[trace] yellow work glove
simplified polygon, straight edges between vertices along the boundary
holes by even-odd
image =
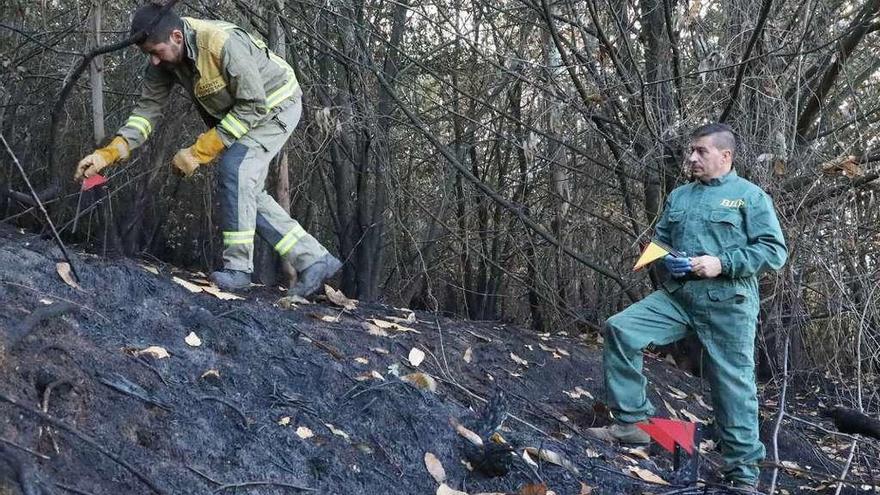
[[[199,165],[211,162],[222,152],[225,147],[216,128],[212,129],[200,135],[193,146],[179,150],[175,155],[173,159],[173,164],[175,168],[175,173],[188,177],[194,174]]]
[[[75,174],[74,179],[79,181],[97,174],[103,169],[113,164],[118,161],[128,158],[129,152],[127,141],[122,136],[117,136],[106,146],[96,150],[79,161]]]

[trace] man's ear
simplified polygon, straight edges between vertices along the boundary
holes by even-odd
[[[732,150],[727,149],[723,150],[722,149],[722,154],[727,161],[727,162],[732,164],[732,160],[733,154]]]
[[[174,29],[171,33],[170,35],[170,39],[176,44],[181,44],[183,41],[184,37],[182,31],[178,29]]]

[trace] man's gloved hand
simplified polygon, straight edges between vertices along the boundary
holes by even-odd
[[[173,158],[172,162],[174,167],[172,171],[178,176],[187,177],[192,176],[200,165],[192,153],[191,148],[183,148],[178,151]]]
[[[691,259],[685,256],[677,257],[670,254],[664,257],[663,259],[666,269],[671,273],[673,277],[678,278],[683,277],[692,271]]]
[[[102,170],[118,161],[128,158],[129,152],[127,141],[122,136],[117,136],[106,146],[96,150],[79,161],[77,167],[74,177],[75,180],[80,181],[98,174]]]
[[[211,162],[222,152],[225,147],[216,128],[212,129],[200,135],[193,146],[179,150],[173,158],[174,172],[180,175],[187,177],[192,176],[200,165]]]

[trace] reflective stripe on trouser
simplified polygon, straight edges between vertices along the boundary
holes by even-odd
[[[720,438],[719,447],[725,463],[723,470],[726,478],[751,482],[758,480],[758,463],[764,459],[765,449],[759,438],[758,407],[754,368],[754,344],[758,302],[743,286],[745,282],[716,279],[687,282],[673,294],[661,289],[608,319],[605,330],[604,369],[608,405],[617,419],[624,422],[639,422],[654,414],[654,409],[646,394],[647,381],[642,372],[643,363],[642,350],[651,344],[660,345],[670,344],[694,331],[702,343],[707,360],[705,370],[711,389],[715,418]]]
[[[265,182],[271,162],[290,136],[301,115],[301,99],[297,98],[269,120],[252,130],[227,149],[218,163],[221,216],[221,225],[224,237],[223,259],[225,268],[253,272],[253,237],[255,233],[264,239],[289,261],[299,273],[328,252],[315,238],[307,233],[265,190]]]

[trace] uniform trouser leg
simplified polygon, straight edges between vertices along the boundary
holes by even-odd
[[[759,475],[758,464],[765,458],[765,448],[759,438],[759,427],[757,389],[755,379],[754,346],[758,304],[733,298],[722,301],[707,300],[702,306],[706,312],[696,317],[696,329],[705,349],[708,360],[705,371],[710,384],[719,438],[719,450],[725,463],[723,471],[726,478],[755,483]]]
[[[687,334],[689,323],[689,316],[682,306],[665,291],[661,289],[608,319],[605,330],[605,345],[603,357],[605,373],[605,383],[608,405],[617,420],[628,423],[643,421],[654,413],[654,409],[647,397],[646,390],[647,380],[642,372],[643,360],[642,350],[650,344],[666,345],[682,338]]]
[[[300,118],[302,109],[301,99],[287,106],[268,121],[252,130],[226,150],[218,165],[220,177],[220,199],[224,245],[223,259],[225,268],[253,272],[253,235],[258,234],[271,245],[282,256],[287,258],[297,271],[301,271],[327,253],[326,249],[297,222],[290,217],[265,190],[265,182],[271,161],[284,145]]]

